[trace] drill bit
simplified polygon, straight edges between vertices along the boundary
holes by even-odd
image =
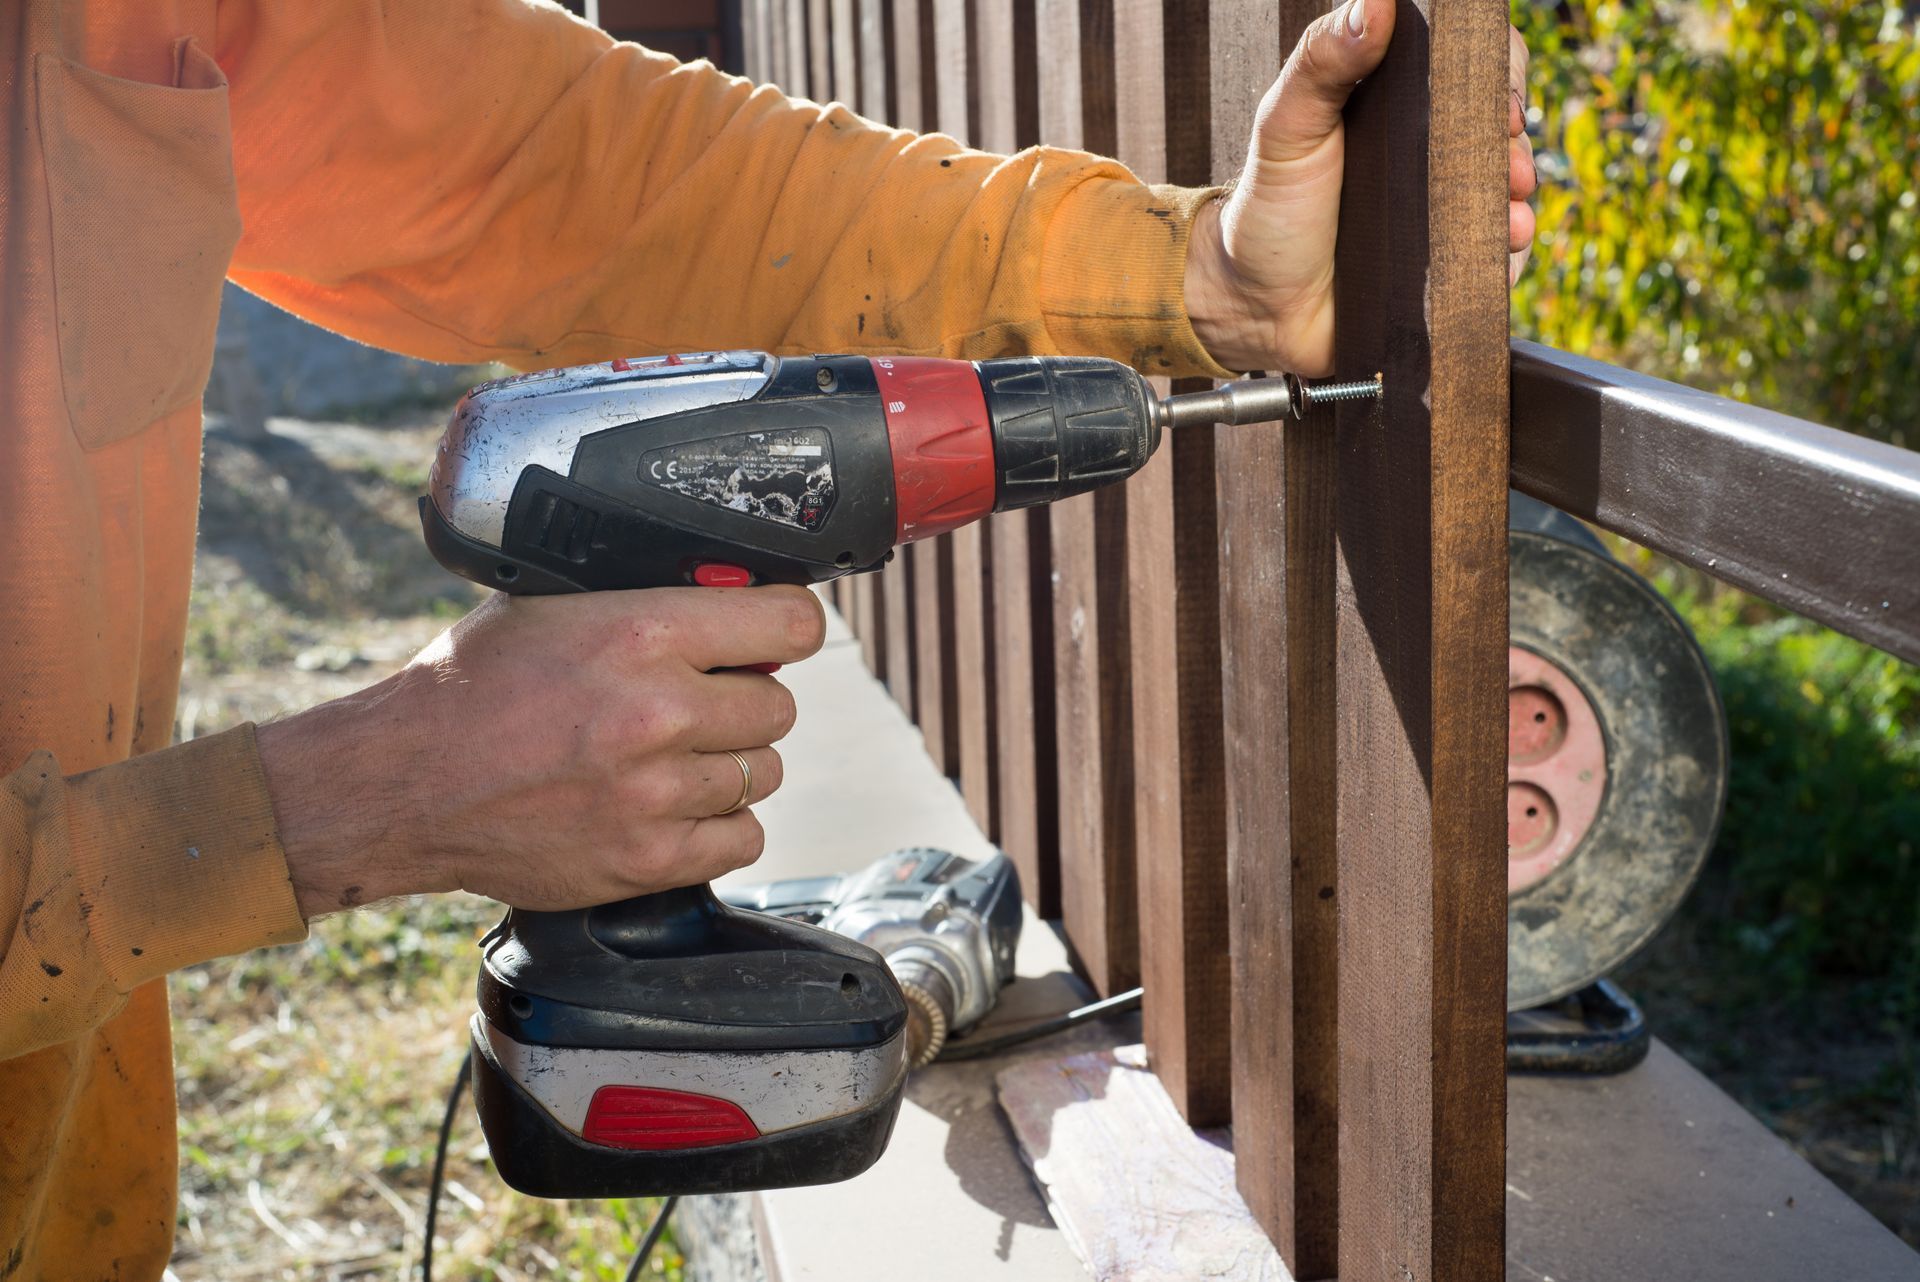
[[[1290,372],[1282,377],[1235,381],[1209,391],[1179,394],[1167,397],[1159,402],[1159,424],[1164,428],[1216,423],[1235,425],[1276,421],[1288,417],[1299,419],[1315,404],[1378,398],[1383,395],[1382,379],[1312,385],[1304,382]]]

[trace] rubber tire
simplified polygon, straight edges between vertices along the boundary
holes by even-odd
[[[1594,708],[1606,741],[1608,772],[1607,789],[1592,826],[1571,855],[1547,877],[1509,897],[1508,1004],[1511,1011],[1557,1000],[1605,976],[1645,944],[1678,909],[1713,845],[1725,806],[1728,768],[1727,724],[1710,668],[1687,627],[1649,583],[1585,541],[1515,529],[1510,534],[1510,641],[1552,662],[1578,684]]]

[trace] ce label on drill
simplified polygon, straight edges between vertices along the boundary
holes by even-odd
[[[837,496],[830,438],[825,429],[800,427],[711,438],[656,448],[641,456],[639,478],[650,486],[759,519],[811,532],[820,529],[833,509]]]

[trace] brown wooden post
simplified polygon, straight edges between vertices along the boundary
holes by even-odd
[[[1230,1116],[1228,955],[1221,945],[1227,922],[1224,797],[1222,776],[1218,556],[1215,532],[1214,429],[1190,428],[1170,434],[1148,466],[1128,483],[1126,510],[1140,946],[1146,1044],[1150,1063],[1185,1119],[1197,1126],[1223,1125]],[[1117,156],[1147,181],[1208,182],[1206,0],[1118,0],[1114,8]],[[1154,379],[1157,392],[1168,391],[1167,379]]]
[[[1332,418],[1321,413],[1306,423],[1220,430],[1216,479],[1220,522],[1225,758],[1233,1045],[1232,1078],[1237,1180],[1243,1196],[1296,1277],[1308,1281],[1332,1276],[1338,1262],[1337,1003],[1337,868],[1334,805],[1333,567],[1334,439]],[[1273,5],[1259,0],[1215,0],[1209,34],[1214,75],[1211,129],[1214,180],[1231,182],[1245,159],[1257,106],[1306,26],[1326,7],[1324,0],[1282,0],[1276,24]]]
[[[1051,510],[1062,914],[1069,943],[1094,987],[1105,995],[1134,986],[1139,979],[1126,556],[1126,497],[1119,486],[1056,503]],[[1036,10],[1040,123],[1043,142],[1112,154],[1114,140],[1114,60],[1111,0],[1040,0]]]
[[[1348,1282],[1410,1278],[1489,1282],[1504,1275],[1505,758],[1508,422],[1507,179],[1507,7],[1503,0],[1421,0],[1400,4],[1393,44],[1382,69],[1359,86],[1349,106],[1337,278],[1337,373],[1346,378],[1384,376],[1385,400],[1341,407],[1338,427],[1335,664],[1339,874],[1340,1277]]]
[[[935,85],[931,63],[933,23],[932,0],[890,0],[892,21],[891,60],[894,87],[892,124],[902,129],[924,131],[932,128],[936,113],[933,95]]]

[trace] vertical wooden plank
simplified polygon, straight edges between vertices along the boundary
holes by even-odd
[[[915,668],[913,712],[933,764],[951,778],[958,770],[957,723],[953,677],[955,662],[955,638],[953,626],[953,577],[951,540],[943,536],[906,546],[912,564]]]
[[[941,540],[950,547],[952,577],[946,586],[946,627],[953,639],[952,660],[945,673],[948,686],[946,707],[953,717],[948,738],[954,752],[951,770],[970,814],[990,838],[996,837],[994,751],[992,695],[996,660],[990,642],[992,561],[983,526],[974,523]],[[974,76],[979,62],[969,21],[973,0],[934,0],[936,128],[972,146],[977,142],[978,84]],[[994,46],[985,56],[990,63],[1005,57],[1005,49]]]
[[[807,32],[809,97],[821,102],[829,101],[833,97],[832,69],[831,0],[800,0],[804,6]]]
[[[860,68],[858,20],[856,14],[858,0],[829,0],[832,97],[858,112],[861,95],[859,83]]]
[[[1008,155],[1033,143],[1038,134],[1035,29],[1035,11],[1031,0],[969,0],[967,7],[972,15],[971,39],[978,52],[973,60],[977,122],[977,132],[969,141],[983,149]]]
[[[1182,1115],[1195,1126],[1223,1125],[1230,1116],[1229,968],[1227,951],[1219,945],[1227,922],[1224,786],[1222,767],[1218,560],[1215,532],[1214,428],[1171,432],[1153,459],[1128,485],[1126,513],[1140,964],[1144,989],[1144,1035],[1151,1065]],[[1118,0],[1114,7],[1117,156],[1145,180],[1203,183],[1209,179],[1206,140],[1207,77],[1205,0]],[[1183,135],[1170,150],[1167,137],[1169,113]],[[1156,390],[1165,395],[1166,380],[1154,379]]]
[[[934,0],[933,9],[935,55],[934,62],[936,114],[934,128],[972,146],[979,134],[977,53],[970,22],[971,0]],[[992,56],[1000,56],[997,46]]]
[[[983,536],[993,573],[987,615],[994,668],[989,723],[993,737],[993,814],[997,841],[1019,869],[1024,896],[1041,917],[1059,916],[1057,773],[1049,518],[1046,510],[1025,510],[995,515],[984,525]],[[976,141],[983,149],[1008,154],[1032,144],[1038,137],[1036,20],[1031,0],[974,0],[972,36],[982,54],[976,60],[980,133]]]
[[[808,97],[809,66],[807,53],[808,17],[804,3],[796,3],[792,0],[775,0],[775,7],[779,14],[784,35],[780,86],[792,96]]]
[[[893,124],[903,129],[922,130],[933,120],[932,29],[931,0],[890,0],[892,25],[890,64],[894,111]],[[915,559],[913,547],[901,547],[884,571],[881,592],[884,605],[887,685],[910,719],[916,716],[918,658],[915,631]]]
[[[907,130],[924,131],[932,127],[937,111],[933,98],[935,85],[931,63],[933,47],[932,0],[892,0],[892,52],[894,125]]]
[[[769,54],[770,14],[771,0],[746,0],[741,6],[740,23],[743,52],[743,74],[755,82],[768,81],[771,61]]]
[[[1508,334],[1505,264],[1507,165],[1507,6],[1497,0],[1419,0],[1399,5],[1394,43],[1382,68],[1357,88],[1348,111],[1336,297],[1338,372],[1346,377],[1384,376],[1386,399],[1339,413],[1336,560],[1337,838],[1339,850],[1340,1278],[1496,1280],[1504,1275],[1504,1116],[1505,880],[1503,846]]]
[[[893,99],[892,54],[893,0],[856,0],[858,8],[858,54],[860,62],[860,99],[858,109],[863,116],[890,124],[895,123]]]
[[[1126,557],[1126,495],[1118,486],[1053,504],[1051,513],[1062,912],[1068,941],[1093,986],[1106,995],[1139,982]],[[1111,0],[1039,0],[1036,15],[1040,123],[1044,142],[1112,154],[1114,138],[1114,76]]]
[[[883,638],[885,646],[884,679],[890,692],[910,720],[915,711],[915,671],[917,659],[914,641],[913,578],[914,566],[909,555],[910,547],[900,547],[884,570],[884,590],[881,598],[884,611]]]
[[[1233,1045],[1232,1084],[1239,1190],[1297,1278],[1330,1278],[1337,1265],[1339,1217],[1337,955],[1333,663],[1333,558],[1334,440],[1331,420],[1322,414],[1303,424],[1222,429],[1218,436],[1225,761]],[[1304,29],[1328,5],[1318,0],[1215,0],[1209,37],[1214,75],[1211,129],[1214,179],[1225,183],[1239,177],[1259,101]]]

